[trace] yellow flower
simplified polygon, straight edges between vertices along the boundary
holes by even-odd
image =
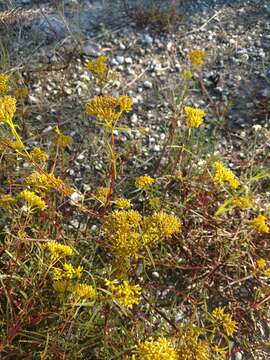
[[[80,278],[83,271],[83,267],[82,266],[76,267],[78,268],[73,267],[73,265],[69,263],[64,263],[63,268],[64,269],[58,268],[54,268],[53,271],[53,280],[55,281],[70,280],[76,278]]]
[[[8,76],[2,73],[0,73],[0,95],[2,92],[2,94],[6,92],[8,90],[8,86],[9,78]]]
[[[185,106],[184,109],[184,111],[186,118],[188,128],[197,128],[203,123],[203,119],[206,114],[205,113],[203,110],[195,108],[189,106]]]
[[[132,110],[132,106],[133,102],[132,99],[126,96],[112,97],[114,96],[96,96],[90,100],[86,105],[86,114],[90,116],[94,116],[103,123],[111,128],[118,121],[123,112],[129,112]]]
[[[129,199],[123,198],[119,198],[116,202],[116,204],[115,204],[118,209],[126,210],[131,208],[132,206],[131,201]]]
[[[62,280],[64,281],[57,280],[59,281],[54,281],[53,284],[54,289],[59,293],[62,294],[68,291],[71,291],[72,287],[72,285],[70,281],[68,280]]]
[[[59,147],[63,149],[72,144],[73,140],[70,136],[67,136],[63,134],[60,130],[58,126],[57,126],[55,130],[56,135],[56,139],[53,141],[60,146]]]
[[[123,95],[124,96],[119,96],[117,99],[117,101],[121,111],[123,112],[127,112],[127,113],[132,111],[133,101],[130,97]]]
[[[181,228],[181,224],[179,219],[175,215],[169,214],[162,211],[153,214],[149,216],[144,217],[142,225],[142,235],[144,240],[144,244],[145,244],[151,247],[156,245],[160,241],[165,238],[169,238],[174,234],[179,232]]]
[[[153,197],[149,199],[149,204],[151,208],[155,209],[159,208],[161,203],[161,199],[158,197]]]
[[[155,180],[150,176],[145,175],[137,178],[135,182],[135,185],[137,189],[144,190],[148,188],[149,186],[153,184]]]
[[[101,80],[105,80],[107,77],[108,71],[108,67],[106,63],[108,61],[108,57],[104,55],[101,56],[95,60],[89,61],[86,64],[86,68],[94,74]]]
[[[243,196],[241,197],[235,198],[233,203],[234,203],[235,206],[241,209],[248,209],[252,208],[252,202],[249,197],[245,196]]]
[[[73,250],[70,246],[66,245],[60,244],[54,241],[50,242],[48,242],[45,246],[51,253],[51,260],[54,261],[58,260],[61,256],[72,256],[73,254]]]
[[[192,71],[188,70],[184,70],[182,75],[184,79],[184,80],[188,81],[192,79],[193,76]]]
[[[199,327],[187,325],[182,329],[180,333],[179,342],[176,348],[177,355],[179,360],[208,360],[212,359],[211,352],[210,343],[206,340],[200,338],[203,332]]]
[[[265,259],[261,258],[256,261],[257,265],[257,267],[261,270],[265,268],[266,267],[266,263]]]
[[[138,353],[138,359],[141,360],[176,360],[178,359],[177,354],[172,345],[171,341],[163,337],[161,337],[157,339],[159,340],[154,340],[151,338],[148,340],[144,342],[140,342],[136,348],[136,353]]]
[[[29,209],[29,210],[36,209],[45,210],[47,206],[43,200],[37,195],[33,192],[28,190],[24,190],[20,193],[20,197],[26,202]]]
[[[139,249],[141,245],[141,236],[139,231],[139,227],[141,220],[141,215],[137,211],[133,210],[116,210],[107,216],[104,223],[104,227],[105,233],[110,242],[112,246],[112,251],[115,256],[130,257],[137,257]]]
[[[240,186],[240,182],[239,181],[235,176],[232,171],[226,168],[221,162],[217,161],[216,161],[214,165],[215,165],[215,174],[213,179],[215,184],[218,185],[222,185],[226,182],[234,189],[238,188]]]
[[[131,308],[135,305],[139,303],[139,297],[141,293],[142,289],[139,285],[131,285],[127,282],[129,281],[124,281],[121,283],[117,280],[110,281],[106,279],[105,278],[105,283],[109,290],[112,294],[112,299],[117,302],[122,306],[127,308]]]
[[[106,187],[97,187],[93,195],[95,198],[97,200],[103,204],[101,205],[105,205],[108,199],[109,193],[110,193],[110,189]]]
[[[228,314],[225,313],[224,308],[219,307],[215,309],[214,309],[212,313],[212,315],[215,319],[219,321],[224,328],[227,334],[227,336],[232,336],[234,332],[235,332],[237,328],[237,324],[236,321],[232,320],[232,316]]]
[[[25,149],[25,147],[21,140],[17,140],[10,142],[9,146],[10,145],[15,151],[21,151]]]
[[[270,277],[270,267],[268,268],[264,271],[264,276],[269,277]]]
[[[15,205],[16,201],[13,196],[9,195],[3,195],[0,199],[0,207],[4,208],[5,209],[9,209],[13,207]]]
[[[224,316],[224,312],[225,312],[224,308],[218,307],[214,309],[212,313],[212,316],[217,320],[222,320]]]
[[[251,220],[251,224],[257,232],[262,233],[269,233],[269,227],[266,223],[266,218],[265,216],[260,214],[261,215],[259,215]]]
[[[0,98],[0,122],[4,122],[11,123],[12,120],[16,111],[16,99],[10,96],[5,96]]]
[[[73,296],[79,299],[85,299],[92,300],[96,298],[97,294],[96,289],[90,285],[84,284],[78,283],[80,284],[77,284],[73,287],[72,292]]]
[[[232,316],[228,314],[225,314],[223,320],[223,325],[226,331],[227,335],[228,336],[232,336],[237,329],[237,325],[236,321],[232,320]]]
[[[31,186],[36,192],[41,193],[47,192],[50,190],[51,184],[49,183],[48,176],[44,174],[40,173],[36,171],[37,172],[34,172],[25,179],[25,181],[26,185]]]
[[[41,147],[34,147],[30,152],[30,159],[35,162],[39,163],[40,162],[47,161],[49,157],[44,151],[39,148]]]
[[[14,96],[18,99],[22,99],[27,97],[29,93],[29,89],[26,87],[20,87],[22,88],[17,88],[14,93]]]
[[[195,68],[197,68],[204,64],[204,59],[206,56],[206,52],[200,49],[193,49],[188,52],[188,55],[190,59],[191,65]]]

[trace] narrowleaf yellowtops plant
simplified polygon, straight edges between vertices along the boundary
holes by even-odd
[[[135,359],[142,360],[150,360],[154,359],[165,360],[176,360],[178,359],[176,351],[174,349],[172,344],[170,340],[169,340],[164,337],[160,337],[159,339],[155,340],[153,338],[149,338],[149,339],[143,342],[141,342],[137,345],[136,349],[137,357],[136,355],[131,359],[137,360]]]
[[[256,231],[260,233],[269,233],[269,227],[266,222],[266,217],[263,215],[261,214],[251,220],[251,224]]]
[[[86,68],[95,75],[101,80],[105,80],[107,76],[108,72],[108,67],[107,65],[108,57],[104,55],[102,55],[95,60],[89,61],[86,64]]]
[[[111,97],[113,96],[96,96],[87,103],[86,108],[86,114],[90,116],[95,116],[103,124],[110,128],[114,127],[124,112],[128,112],[132,111],[133,100],[127,96]]]
[[[125,280],[121,282],[117,280],[111,280],[105,279],[105,283],[109,291],[111,292],[113,300],[117,301],[121,306],[128,308],[132,308],[133,306],[138,304],[140,300],[140,295],[142,291],[141,287],[138,285],[133,285],[129,284],[129,282]]]
[[[227,183],[229,184],[232,189],[236,189],[240,186],[240,182],[235,176],[232,171],[224,166],[221,162],[217,161],[216,161],[214,165],[215,167],[215,172],[213,180],[216,185],[223,185]]]
[[[152,185],[155,181],[152,177],[147,175],[143,175],[143,176],[138,177],[135,182],[135,185],[137,189],[144,190],[148,188]]]
[[[29,156],[30,154],[30,159],[35,162],[38,163],[46,161],[50,158],[49,157],[40,147],[35,147],[30,151]]]
[[[54,241],[50,242],[49,241],[46,245],[45,243],[45,248],[46,248],[50,251],[51,255],[51,260],[54,261],[58,260],[61,256],[72,256],[73,254],[73,250],[70,246],[62,244],[60,244]]]
[[[15,114],[16,110],[16,99],[10,96],[2,96],[4,97],[0,97],[0,122],[5,122],[9,124],[10,124]]]
[[[2,94],[6,93],[8,89],[9,77],[6,75],[2,73],[0,73],[0,94]]]
[[[204,64],[204,60],[206,56],[206,52],[200,49],[193,49],[188,52],[188,56],[190,59],[191,64],[195,69],[200,67]]]
[[[41,197],[37,195],[33,192],[28,190],[23,190],[20,194],[20,198],[22,199],[27,203],[27,207],[29,211],[40,210],[44,211],[47,207],[46,203],[45,202]]]
[[[203,119],[205,115],[206,115],[204,111],[200,109],[193,108],[189,106],[185,106],[184,108],[184,112],[186,117],[187,127],[190,128],[197,128],[203,123]]]

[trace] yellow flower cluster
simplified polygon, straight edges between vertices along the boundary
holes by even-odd
[[[86,114],[90,116],[94,116],[103,123],[109,127],[112,127],[118,121],[121,116],[123,112],[130,112],[132,109],[133,101],[130,97],[126,96],[112,97],[114,96],[96,96],[87,103],[86,108]]]
[[[267,277],[270,277],[270,267],[266,268],[267,263],[266,263],[265,259],[261,258],[259,259],[258,259],[256,263],[257,263],[257,266],[259,270],[264,270],[263,275]]]
[[[105,279],[105,283],[109,291],[111,292],[113,300],[118,302],[121,306],[128,308],[131,308],[139,303],[139,297],[141,293],[142,289],[139,285],[130,285],[125,279],[122,283],[117,280],[112,281]]]
[[[89,61],[86,64],[86,68],[99,78],[101,80],[105,80],[107,77],[108,71],[108,67],[106,62],[108,61],[108,57],[104,55],[102,55],[95,60]]]
[[[256,263],[257,263],[257,267],[261,270],[265,268],[266,267],[266,263],[265,259],[261,258],[259,259],[258,259]]]
[[[9,209],[13,207],[15,205],[16,201],[14,197],[10,195],[3,195],[0,199],[0,207],[2,207],[4,209]]]
[[[109,188],[105,187],[97,187],[95,190],[94,194],[93,194],[95,199],[104,205],[105,205],[108,199],[109,194],[110,190]]]
[[[112,251],[115,256],[130,257],[137,257],[138,251],[141,245],[141,237],[139,231],[139,227],[141,220],[141,215],[137,211],[133,210],[117,210],[109,214],[105,220],[104,225],[105,232],[111,243],[112,247]]]
[[[0,98],[0,122],[2,122],[11,123],[16,111],[16,99],[10,96],[4,96]]]
[[[27,204],[28,209],[29,211],[38,209],[42,210],[42,211],[46,209],[47,205],[45,204],[44,200],[42,200],[40,196],[36,195],[34,192],[27,190],[22,190],[24,191],[20,192],[20,198],[22,198]]]
[[[46,248],[50,251],[51,255],[51,260],[54,261],[58,260],[61,256],[72,256],[73,254],[73,250],[70,246],[66,245],[60,244],[54,241],[50,242],[49,241],[46,245],[45,243],[45,248]]]
[[[17,140],[9,142],[9,144],[13,150],[17,151],[21,151],[25,149],[25,147],[21,140]]]
[[[23,99],[27,97],[29,93],[29,91],[27,87],[23,87],[15,89],[14,96],[18,99]]]
[[[73,267],[73,265],[69,263],[64,263],[63,268],[64,269],[58,268],[54,268],[53,271],[53,280],[55,281],[70,280],[76,278],[80,278],[83,271],[83,267],[81,266],[76,267],[78,268]]]
[[[203,123],[203,119],[206,114],[205,113],[203,110],[195,108],[189,106],[185,106],[184,109],[184,111],[188,128],[197,128]]]
[[[148,216],[144,217],[142,225],[142,231],[144,243],[150,247],[155,246],[158,242],[164,238],[170,237],[174,234],[179,232],[181,228],[181,224],[178,218],[174,215],[170,214],[160,211]]]
[[[219,185],[223,185],[226,182],[234,189],[238,188],[240,186],[240,182],[235,176],[232,171],[226,168],[221,162],[217,161],[216,161],[214,165],[215,165],[215,174],[213,179],[215,184]]]
[[[127,210],[131,208],[132,206],[131,201],[128,199],[124,198],[120,198],[116,200],[115,206],[119,209],[123,210]]]
[[[240,196],[242,197],[235,198],[233,202],[235,206],[241,209],[248,209],[252,208],[253,205],[251,199],[249,197],[245,196]]]
[[[50,189],[51,185],[49,182],[48,176],[45,174],[40,173],[36,171],[35,171],[25,179],[25,184],[32,187],[36,192],[41,193],[48,192]]]
[[[218,307],[213,310],[212,315],[216,321],[217,320],[220,321],[220,322],[223,326],[227,334],[227,336],[232,336],[233,334],[237,329],[237,325],[236,321],[232,320],[232,316],[228,314],[226,314],[224,308]]]
[[[181,224],[179,220],[176,216],[160,211],[148,216],[142,217],[136,210],[116,210],[107,216],[104,223],[104,228],[107,238],[109,239],[112,246],[112,251],[115,256],[120,256],[124,258],[132,257],[137,258],[139,250],[144,246],[155,247],[162,239],[167,238],[180,231],[181,227]]]
[[[155,180],[150,176],[146,175],[138,177],[135,181],[135,186],[136,188],[141,190],[145,190],[155,182]]]
[[[8,76],[2,73],[0,73],[0,95],[2,92],[2,94],[6,92],[8,90],[8,86],[9,78]]]
[[[151,338],[148,340],[144,342],[140,342],[136,348],[136,353],[138,353],[138,358],[136,359],[143,360],[155,360],[153,359],[162,360],[176,360],[178,359],[177,354],[172,345],[171,341],[161,336],[158,340],[154,340]]]
[[[80,283],[73,285],[71,281],[69,280],[63,280],[59,281],[55,281],[53,284],[54,289],[60,294],[63,294],[69,292],[77,301],[80,300],[93,300],[97,297],[97,292],[95,288],[90,285],[86,284],[82,284]]]
[[[188,52],[188,56],[190,59],[191,65],[195,68],[197,68],[204,64],[204,60],[206,56],[206,52],[200,49],[193,49]]]
[[[35,162],[39,163],[45,161],[47,161],[49,157],[48,156],[44,151],[39,148],[41,147],[34,147],[30,152],[30,159]]]
[[[60,130],[58,126],[57,126],[55,130],[56,135],[56,139],[53,141],[60,146],[59,147],[63,149],[72,144],[73,140],[70,136],[67,136],[63,134]]]
[[[206,340],[200,339],[203,332],[202,329],[197,327],[187,326],[182,329],[178,344],[176,348],[178,359],[185,360],[208,360],[212,359],[211,354],[211,350],[210,343]]]
[[[75,298],[80,299],[92,300],[96,298],[97,294],[97,293],[96,289],[92,286],[91,285],[78,283],[72,289],[72,294]]]
[[[256,231],[260,233],[269,233],[269,227],[266,222],[266,218],[265,216],[260,214],[261,215],[259,215],[251,220],[251,224]]]

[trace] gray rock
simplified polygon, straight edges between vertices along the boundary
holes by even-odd
[[[131,118],[130,119],[132,124],[137,124],[138,122],[138,116],[136,114],[132,114]]]
[[[132,64],[133,62],[132,58],[131,57],[127,57],[126,59],[125,57],[125,63],[128,64]]]
[[[99,57],[101,55],[100,48],[97,44],[92,41],[88,40],[83,48],[83,53],[86,55],[95,57]]]
[[[149,46],[151,46],[153,43],[153,38],[148,34],[146,34],[143,38],[143,43]]]
[[[144,88],[147,89],[152,89],[153,88],[153,84],[149,81],[145,81],[143,84]]]
[[[116,61],[117,59],[118,64],[122,64],[120,65],[124,64],[125,60],[124,56],[116,56]]]

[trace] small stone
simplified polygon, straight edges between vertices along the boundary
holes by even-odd
[[[171,51],[173,46],[173,42],[171,41],[170,40],[167,44],[167,46],[166,46],[168,51]]]
[[[132,64],[133,62],[132,58],[131,57],[127,57],[126,59],[125,57],[125,63],[128,64]]]
[[[145,81],[143,84],[144,88],[147,89],[152,89],[153,88],[153,84],[149,81]]]
[[[143,38],[143,43],[149,46],[151,46],[153,43],[153,38],[148,34],[146,34]]]
[[[117,60],[118,64],[122,64],[120,65],[124,64],[125,60],[124,56],[116,56],[116,62]]]
[[[93,42],[92,41],[88,41],[83,48],[83,53],[86,55],[95,57],[99,57],[101,54],[99,47]]]
[[[235,360],[242,360],[243,356],[241,352],[236,352],[235,355]]]
[[[138,116],[136,114],[132,114],[131,118],[130,119],[132,124],[137,124],[138,120]]]
[[[121,42],[119,43],[119,47],[121,50],[125,50],[126,48],[126,46]]]
[[[110,62],[110,63],[112,66],[116,66],[120,64],[118,63],[117,59],[113,58]]]

